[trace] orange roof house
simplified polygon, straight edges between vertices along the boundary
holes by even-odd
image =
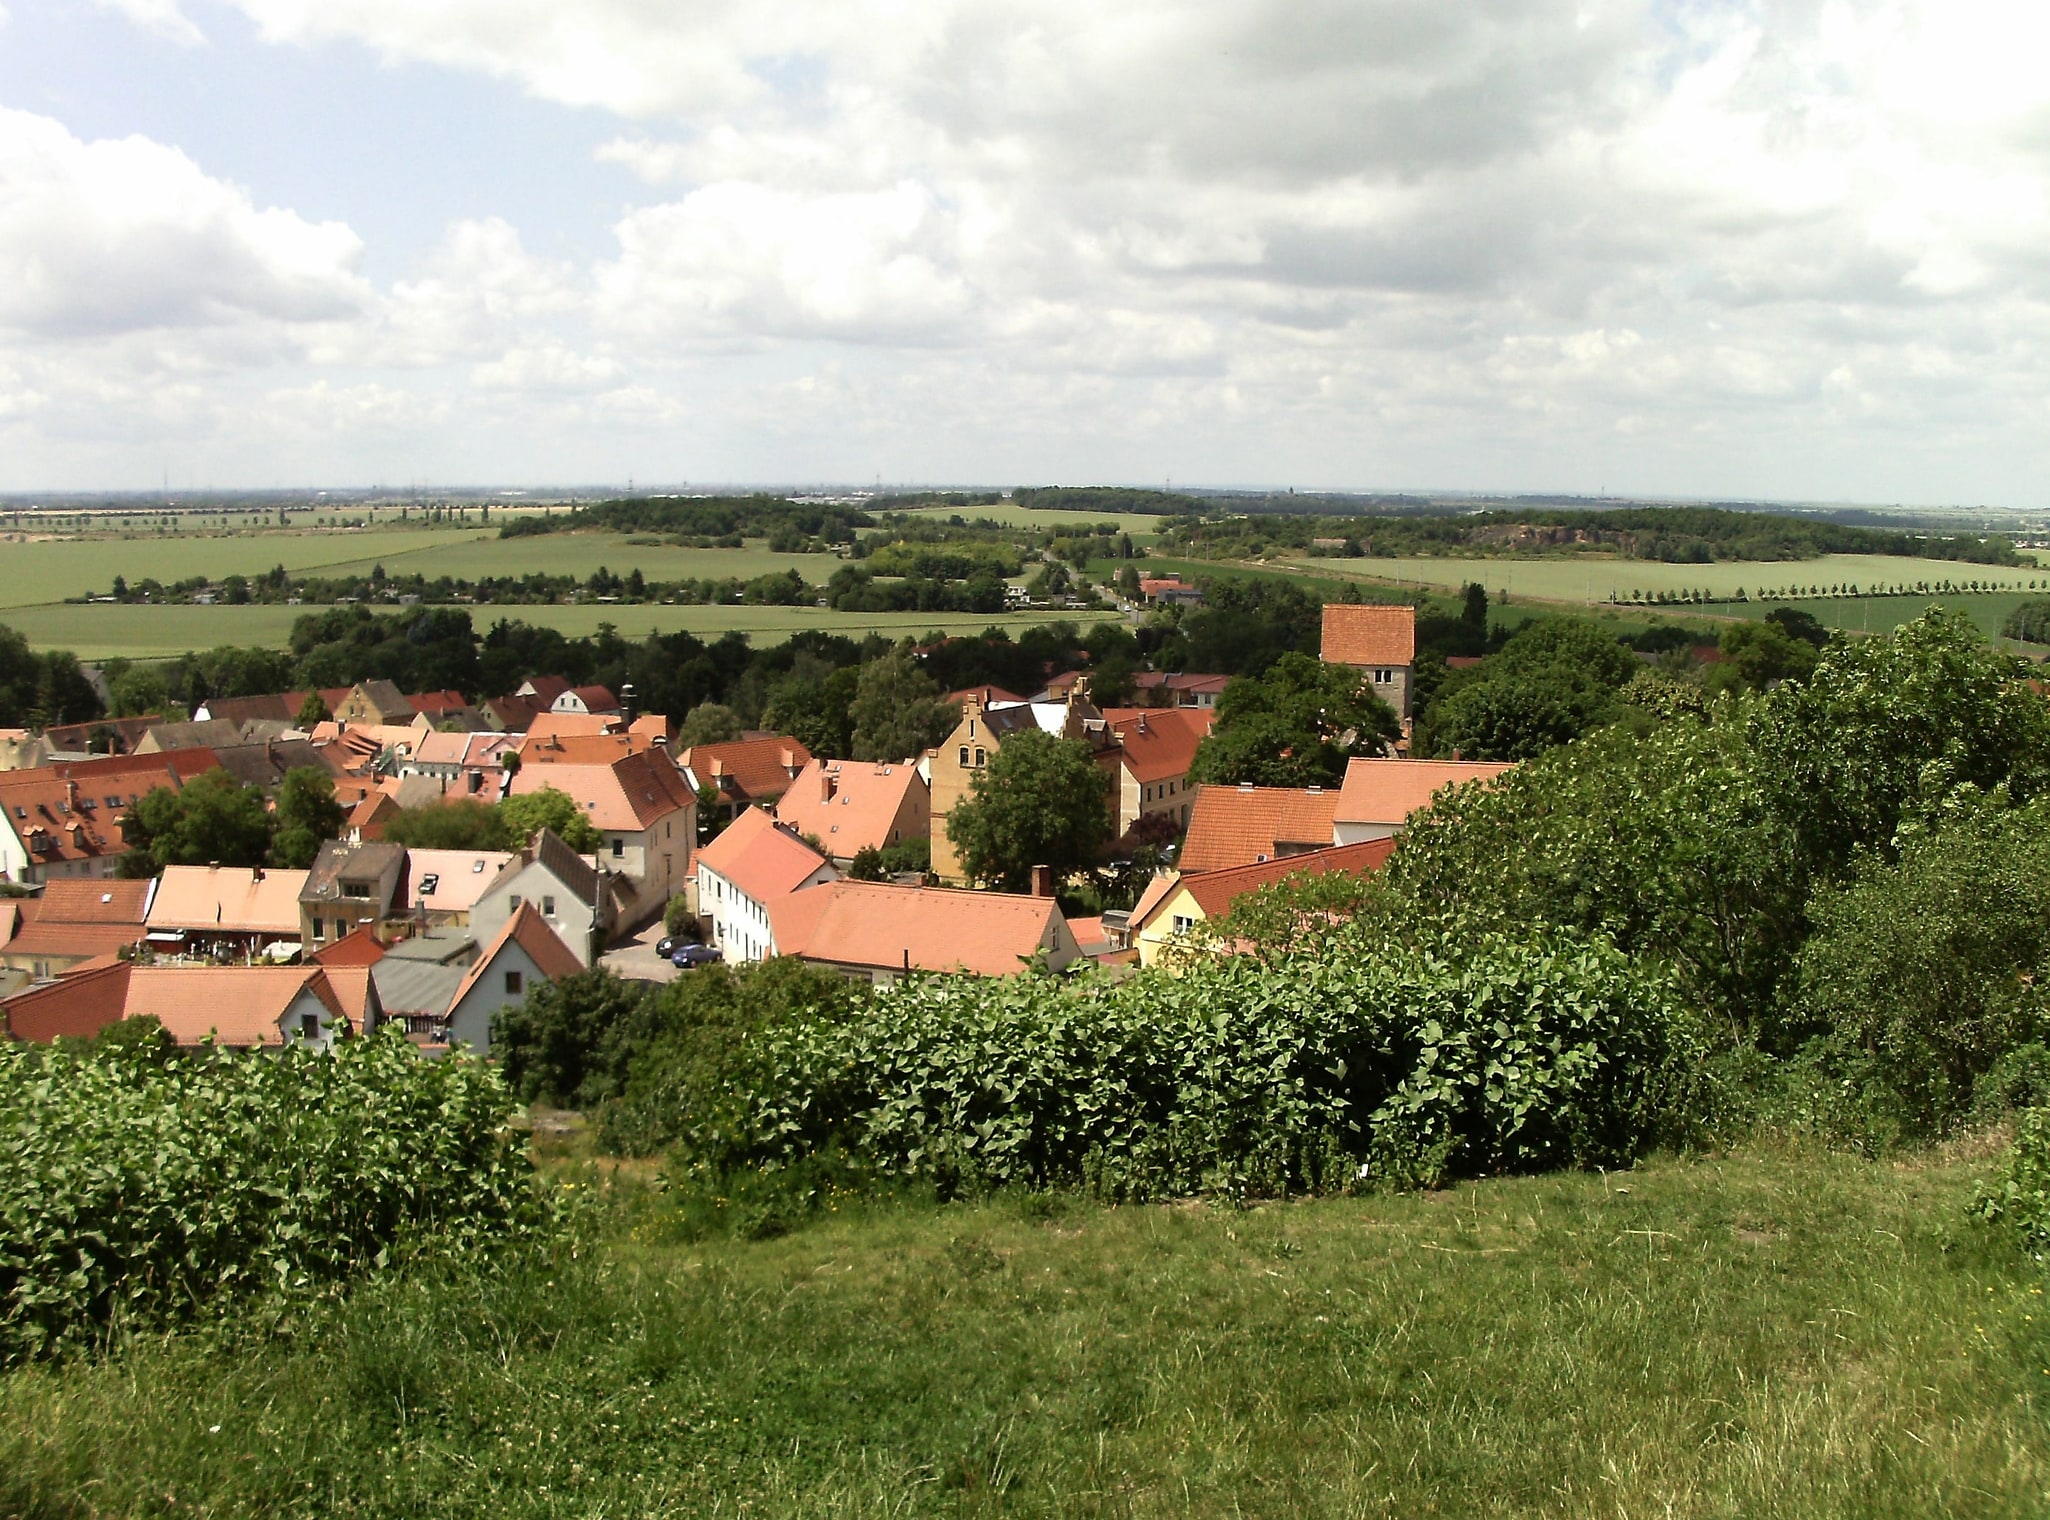
[[[1341,846],[1400,834],[1411,815],[1429,808],[1434,797],[1445,788],[1469,784],[1489,784],[1515,767],[1509,763],[1450,762],[1387,758],[1355,758],[1350,760],[1334,816],[1334,840]]]
[[[1340,872],[1365,875],[1382,869],[1397,845],[1393,839],[1384,838],[1353,845],[1333,847],[1223,870],[1195,872],[1156,878],[1131,914],[1128,932],[1144,966],[1158,964],[1198,923],[1222,918],[1241,897],[1296,876]]]
[[[912,838],[927,838],[930,825],[930,788],[914,763],[879,763],[813,759],[778,800],[773,811],[775,820],[817,841],[824,853],[843,869],[861,849],[873,847],[879,850]]]
[[[1156,814],[1170,821],[1178,829],[1188,824],[1194,793],[1187,779],[1197,748],[1214,724],[1214,713],[1205,709],[1124,709],[1106,713],[1105,719],[1119,740],[1117,831],[1122,837],[1143,817]]]
[[[358,987],[346,968],[337,973],[349,990],[345,998],[326,968],[315,966],[276,967],[140,966],[120,962],[69,976],[0,1002],[10,1032],[17,1038],[42,1043],[61,1037],[89,1037],[125,1018],[154,1016],[174,1041],[185,1046],[211,1041],[227,1046],[276,1048],[292,1040],[324,1049],[340,1033],[360,1026],[350,1012],[352,1004],[369,1023],[376,1017],[375,991]]]
[[[66,762],[0,773],[0,880],[34,884],[66,877],[112,877],[127,846],[119,823],[140,797],[159,785],[178,790],[194,777],[218,766],[214,752],[201,747],[149,756],[125,756]]]
[[[838,872],[828,857],[803,842],[794,831],[761,808],[748,808],[713,841],[697,853],[695,868],[699,916],[712,922],[711,941],[731,962],[761,960],[775,954],[773,915],[781,900],[805,887],[836,879]]]
[[[1043,957],[1047,969],[1060,970],[1079,956],[1079,947],[1055,900],[1049,897],[840,880],[801,889],[775,901],[770,910],[776,952],[883,984],[909,972],[960,973],[990,976],[1015,975]]]
[[[528,741],[559,737],[584,737],[620,733],[625,726],[623,718],[615,713],[593,713],[558,710],[550,710],[536,714],[525,731]]]
[[[232,942],[247,951],[277,942],[301,938],[300,897],[310,874],[305,870],[172,865],[164,869],[145,922],[152,943]]]
[[[661,908],[685,882],[696,835],[697,797],[686,779],[664,751],[652,750],[617,755],[607,762],[523,765],[507,785],[508,796],[524,796],[552,788],[570,795],[585,818],[600,832],[599,860],[605,870],[631,883],[633,901],[623,909],[626,923]]]
[[[144,935],[146,915],[157,884],[153,879],[134,880],[108,879],[62,879],[47,884],[40,899],[0,902],[0,965],[28,979],[42,980],[140,943]]]
[[[1330,603],[1323,608],[1321,657],[1326,663],[1344,666],[1363,672],[1377,694],[1392,707],[1399,718],[1410,718],[1410,696],[1415,658],[1415,608],[1406,606]]]
[[[772,802],[781,796],[813,757],[802,743],[786,736],[774,735],[767,737],[693,746],[677,753],[676,764],[683,770],[694,792],[712,790],[731,817],[753,804]]]
[[[1339,794],[1336,790],[1255,787],[1244,783],[1238,786],[1205,785],[1197,787],[1188,827],[1175,863],[1184,873],[1229,869],[1330,847],[1334,842],[1334,818]]]

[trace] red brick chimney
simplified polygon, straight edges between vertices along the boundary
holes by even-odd
[[[1034,865],[1031,869],[1031,895],[1037,898],[1050,898],[1054,897],[1053,873],[1048,865]]]

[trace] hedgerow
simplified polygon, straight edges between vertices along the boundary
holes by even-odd
[[[466,1250],[539,1223],[529,1164],[505,1127],[513,1102],[497,1073],[471,1060],[421,1061],[395,1026],[390,1032],[343,1043],[329,1056],[291,1048],[278,1054],[172,1053],[155,1041],[130,1039],[42,1048],[0,1041],[0,1362],[19,1360],[97,1336],[112,1325],[169,1323],[230,1297],[317,1292],[426,1249]]]
[[[714,1173],[792,1164],[832,1149],[857,1157],[886,1175],[929,1178],[946,1190],[1081,1184],[1111,1198],[1143,1198],[1207,1192],[1230,1196],[1437,1182],[1448,1176],[1626,1163],[1660,1134],[1677,1058],[1694,1040],[1667,984],[1606,943],[1543,935],[1519,942],[1495,935],[1407,948],[1364,945],[1341,936],[1315,955],[1268,967],[1242,958],[1076,989],[1050,978],[912,980],[878,994],[856,1017],[801,1020],[758,1032],[737,1056],[718,1099],[684,1119],[681,1157]]]

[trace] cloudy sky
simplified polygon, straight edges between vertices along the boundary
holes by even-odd
[[[291,485],[604,481],[1175,482],[1629,492],[2050,507],[2050,7],[2041,0],[445,0],[0,0],[0,488]]]

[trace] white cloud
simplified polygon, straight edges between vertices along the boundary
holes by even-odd
[[[118,12],[140,27],[166,39],[187,46],[199,45],[205,41],[202,32],[183,12],[177,0],[95,0],[100,7]]]

